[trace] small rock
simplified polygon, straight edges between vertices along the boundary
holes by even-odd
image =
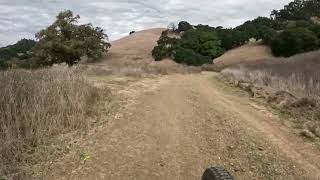
[[[249,83],[241,82],[243,83],[238,83],[238,86],[243,89],[247,89],[251,88],[252,85]]]
[[[164,162],[160,162],[159,164],[161,167],[165,166],[165,163]]]
[[[262,147],[258,147],[259,152],[260,151],[264,151],[264,148]]]
[[[313,133],[306,129],[304,129],[301,133],[301,135],[307,138],[308,138],[312,139],[316,137],[315,136]]]
[[[231,145],[230,145],[226,147],[230,150],[233,150],[235,148]]]

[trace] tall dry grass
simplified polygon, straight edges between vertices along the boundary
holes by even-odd
[[[54,136],[76,129],[86,129],[88,126],[88,116],[92,108],[93,103],[98,97],[98,93],[97,89],[88,84],[83,75],[82,70],[76,68],[59,67],[34,71],[24,70],[12,70],[0,72],[0,166],[0,179],[1,175],[16,174],[15,176],[20,177],[19,173],[23,172],[19,166],[25,162],[24,156],[25,150],[29,147],[35,147],[39,145],[44,144]]]
[[[267,59],[263,61],[251,64],[243,64],[228,68],[223,70],[222,74],[234,81],[242,82],[248,82],[261,87],[265,87],[264,86],[272,88],[276,90],[281,90],[289,92],[297,97],[305,97],[315,99],[320,103],[320,51],[313,52],[299,55],[289,58],[285,58]]]
[[[173,60],[168,59],[160,61],[155,61],[148,59],[147,60],[143,59],[137,59],[135,60],[123,60],[115,62],[108,62],[107,67],[110,67],[109,68],[111,72],[110,73],[114,75],[128,76],[137,77],[146,77],[154,75],[160,75],[179,74],[196,73],[200,73],[202,68],[198,67],[194,67],[175,63]]]

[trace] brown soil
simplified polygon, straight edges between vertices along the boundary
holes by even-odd
[[[204,73],[189,75],[171,75],[133,82],[113,92],[123,100],[116,116],[108,120],[108,124],[102,125],[84,139],[79,142],[79,147],[71,150],[69,154],[55,161],[44,179],[85,179],[110,179],[114,180],[139,179],[157,179],[161,180],[188,179],[192,180],[200,178],[205,168],[212,165],[225,166],[238,179],[320,179],[320,150],[310,142],[305,141],[281,122],[285,121],[263,106],[252,101],[247,94],[229,86],[222,82],[219,75],[215,73]]]

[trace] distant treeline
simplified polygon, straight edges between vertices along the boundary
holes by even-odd
[[[36,42],[37,41],[26,39],[22,39],[15,44],[0,48],[0,68],[4,68],[8,66],[9,64],[9,60],[13,61],[15,60],[17,61],[25,59],[29,57],[30,55],[30,50],[35,46]]]
[[[162,33],[157,45],[152,52],[155,60],[161,60],[167,57],[173,58],[177,62],[192,65],[199,65],[212,63],[212,59],[221,56],[224,52],[233,48],[238,47],[248,42],[249,38],[254,38],[258,40],[262,40],[264,44],[270,46],[274,55],[288,57],[300,53],[315,50],[320,48],[320,0],[296,0],[286,5],[282,10],[273,10],[270,17],[259,17],[234,28],[212,27],[208,25],[192,25],[184,21],[180,22],[177,26],[173,24],[169,24],[169,30]],[[181,38],[177,38],[170,34],[181,34]]]

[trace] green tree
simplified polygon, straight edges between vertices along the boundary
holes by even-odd
[[[181,63],[189,65],[199,66],[205,64],[212,64],[212,59],[222,55],[224,51],[221,47],[221,42],[216,33],[217,32],[207,32],[199,30],[188,30],[182,35],[180,39],[172,38],[168,37],[168,31],[164,31],[158,41],[158,45],[153,49],[152,54],[156,61],[159,61],[167,57],[174,58],[172,59],[178,63]]]
[[[74,16],[72,11],[68,10],[62,12],[56,17],[56,21],[51,25],[47,28],[40,31],[40,32],[35,35],[39,42],[37,44],[33,49],[33,61],[35,64],[35,66],[48,66],[52,65],[56,63],[61,63],[65,62],[70,66],[75,64],[80,61],[80,57],[87,56],[95,60],[101,57],[103,53],[107,52],[108,48],[111,46],[108,42],[108,36],[104,33],[102,29],[98,27],[94,27],[90,24],[78,25],[79,15]]]
[[[191,49],[195,52],[201,55],[211,57],[212,59],[221,56],[224,52],[224,51],[221,47],[221,41],[218,36],[217,33],[213,32],[208,32],[196,30],[189,30],[183,34],[181,38],[180,45],[182,48]]]
[[[277,10],[273,10],[271,14],[271,17],[277,21],[283,22],[291,20],[297,21],[295,20],[304,20],[309,21],[311,17],[316,16],[320,17],[320,10],[319,12],[320,6],[320,1],[318,0],[293,0],[295,1],[291,2],[287,5],[285,5],[283,9]]]
[[[259,17],[251,21],[248,21],[241,25],[233,29],[241,32],[244,33],[247,39],[252,38],[259,39],[263,39],[265,35],[265,33],[269,33],[272,30],[278,29],[282,29],[284,27],[282,27],[275,21],[271,19],[264,17]]]
[[[183,32],[187,31],[194,28],[193,27],[190,23],[189,23],[185,21],[180,21],[182,22],[179,22],[177,31],[179,32]]]
[[[178,40],[175,38],[170,38],[168,35],[168,31],[163,31],[161,36],[157,42],[158,45],[154,47],[154,48],[152,51],[152,56],[156,59],[154,60],[159,61],[165,58],[171,57],[172,53],[172,51],[174,47],[177,43]]]

